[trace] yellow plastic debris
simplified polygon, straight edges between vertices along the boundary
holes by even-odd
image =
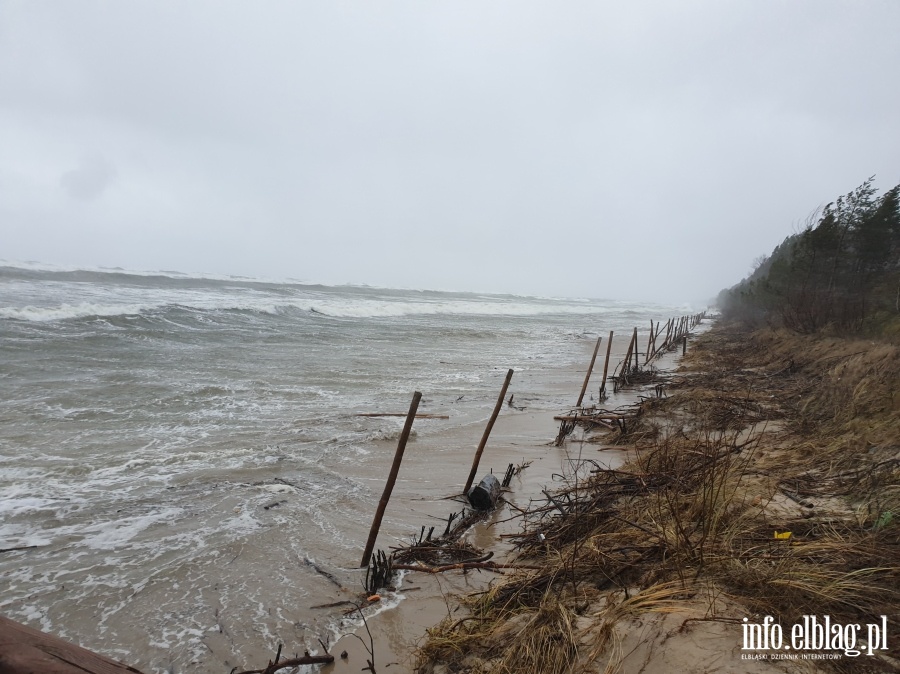
[[[784,540],[790,539],[792,535],[792,532],[788,531],[781,533],[777,532],[774,532],[774,537],[775,539]]]

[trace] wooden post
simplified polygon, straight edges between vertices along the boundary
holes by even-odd
[[[601,385],[599,392],[601,398],[605,392],[606,381],[611,350],[611,346],[614,332],[610,331],[608,339],[608,342],[605,360]]]
[[[633,355],[634,361],[634,370],[637,370],[639,366],[638,353],[638,331],[636,326],[634,329],[633,341],[634,345],[634,351]]]
[[[475,454],[471,470],[462,493],[467,495],[476,475],[481,456],[485,447],[493,426],[499,413],[508,387],[514,372],[513,369],[509,369],[494,409]]]
[[[659,348],[657,345],[657,341],[661,333],[663,327],[660,320],[656,324],[656,328],[654,333],[652,337],[652,352],[648,355],[647,362],[655,358]]]
[[[406,444],[408,440],[422,393],[415,391],[398,444],[392,466],[372,524],[360,566],[367,567],[369,563],[382,520],[398,474]]]
[[[602,339],[602,336],[599,336],[596,343],[590,363],[589,367],[586,374],[581,391],[576,404],[576,407],[581,407],[584,395],[586,391],[588,384],[595,362]]]
[[[630,340],[625,359],[623,362],[623,368],[620,373],[620,377],[624,378],[627,372],[630,367],[631,359],[635,344],[636,336],[636,327],[635,332],[631,340]]]
[[[648,363],[651,356],[651,346],[653,341],[654,333],[654,323],[651,318],[650,332],[649,330],[647,347],[645,357],[645,365]]]
[[[684,356],[686,353],[686,346],[687,340],[687,336],[686,334],[683,338],[683,344],[682,355]]]

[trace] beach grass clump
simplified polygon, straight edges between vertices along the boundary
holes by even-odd
[[[491,671],[503,674],[522,671],[545,672],[549,674],[562,674],[569,671],[577,656],[577,639],[575,629],[575,614],[565,602],[559,601],[551,595],[545,595],[535,612],[521,613],[521,619],[512,624],[512,629],[507,628],[505,636],[497,641],[503,647],[494,656]]]

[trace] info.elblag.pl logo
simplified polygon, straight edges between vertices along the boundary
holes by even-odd
[[[753,653],[742,653],[742,659],[839,659],[843,656],[856,657],[862,654],[872,656],[877,650],[887,650],[887,616],[882,616],[879,623],[843,625],[832,621],[829,616],[804,615],[801,621],[784,630],[772,616],[766,616],[761,623],[751,623],[748,618],[743,618],[743,639],[742,650]]]

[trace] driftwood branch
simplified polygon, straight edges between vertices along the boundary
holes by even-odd
[[[302,657],[283,660],[274,663],[270,663],[266,668],[240,672],[237,674],[272,674],[280,669],[315,664],[326,664],[334,662],[334,656],[329,654],[318,656],[305,655]]]
[[[416,571],[434,574],[454,570],[482,569],[487,570],[522,569],[540,570],[544,567],[534,566],[510,564],[499,564],[488,560],[494,553],[489,553],[481,558],[445,565],[435,567],[418,565],[394,565],[394,570],[403,570]]]

